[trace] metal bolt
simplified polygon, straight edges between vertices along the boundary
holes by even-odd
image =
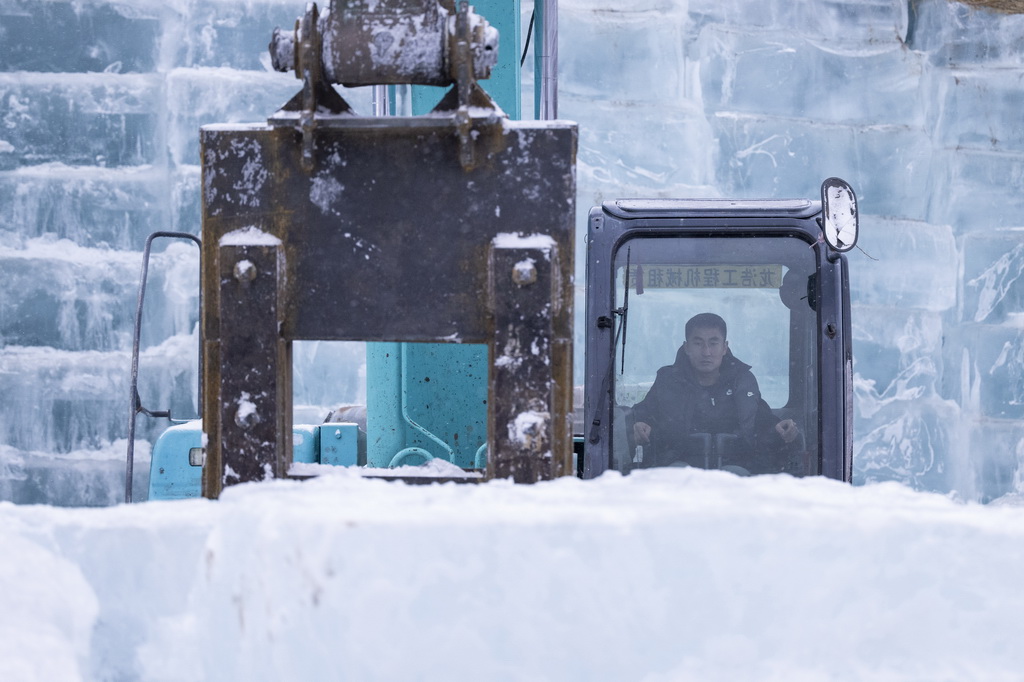
[[[512,278],[515,283],[520,286],[524,286],[532,284],[537,281],[537,269],[532,259],[527,259],[516,263],[513,267]]]
[[[233,272],[235,279],[244,285],[248,284],[254,280],[257,274],[256,267],[251,261],[244,259],[237,262],[234,267]]]

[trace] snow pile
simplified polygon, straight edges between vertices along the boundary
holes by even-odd
[[[0,504],[0,534],[7,558],[2,567],[0,678],[36,680],[407,680],[411,679],[562,680],[1019,680],[1024,651],[1017,642],[1024,605],[1018,571],[1024,560],[1024,508],[962,504],[888,483],[857,488],[826,480],[776,476],[743,479],[719,472],[667,469],[584,482],[571,478],[529,486],[509,484],[409,486],[349,476],[237,486],[216,503],[202,500],[78,510]]]
[[[96,597],[77,566],[4,524],[0,531],[0,543],[8,559],[0,563],[0,610],[4,614],[0,623],[0,680],[68,680],[81,679],[79,661],[88,657],[90,635],[97,618],[98,606]]]

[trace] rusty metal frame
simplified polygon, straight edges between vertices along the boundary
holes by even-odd
[[[300,339],[487,343],[490,348],[488,474],[528,482],[571,473],[572,325],[576,126],[566,122],[512,122],[490,111],[466,120],[466,107],[459,111],[407,118],[326,117],[306,131],[293,125],[207,126],[201,133],[203,168],[203,306],[206,461],[203,495],[216,498],[227,484],[286,476],[291,457],[291,341]],[[466,166],[467,144],[475,162]]]

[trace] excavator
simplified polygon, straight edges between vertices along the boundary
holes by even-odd
[[[156,232],[145,244],[133,352],[125,500],[132,502],[135,428],[139,413],[173,420],[152,448],[148,499],[218,498],[226,486],[275,478],[305,478],[344,466],[363,476],[418,483],[441,481],[472,483],[505,477],[524,484],[572,474],[584,478],[659,466],[695,466],[748,475],[780,473],[850,480],[852,467],[852,357],[847,252],[857,244],[858,200],[845,180],[826,178],[816,199],[618,199],[590,209],[586,234],[586,295],[582,313],[573,315],[577,124],[556,119],[556,2],[536,3],[536,120],[519,120],[518,54],[499,57],[498,35],[519,36],[518,3],[493,3],[495,26],[464,2],[449,0],[332,0],[322,13],[311,3],[292,30],[275,29],[270,46],[273,65],[302,81],[301,90],[263,123],[202,128],[202,235]],[[157,238],[187,238],[199,246],[201,266],[200,419],[182,420],[145,408],[138,394],[138,347],[150,247]],[[732,428],[690,430],[672,438],[649,439],[641,418],[662,383],[688,370],[687,321],[710,312],[723,321],[720,345],[757,380],[743,395],[723,394],[710,401],[755,400],[759,421],[786,435],[769,452]],[[321,424],[292,423],[292,343],[305,340],[366,342],[367,405],[334,412]],[[375,116],[358,116],[333,85],[373,88]],[[573,349],[583,338],[583,385],[573,389]],[[412,111],[392,116],[397,89],[412,93]]]

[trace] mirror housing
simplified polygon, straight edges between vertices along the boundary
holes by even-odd
[[[841,253],[851,250],[856,244],[859,230],[859,217],[856,196],[851,186],[840,178],[832,177],[825,180],[821,186],[822,218],[822,228],[825,240],[831,249]]]

